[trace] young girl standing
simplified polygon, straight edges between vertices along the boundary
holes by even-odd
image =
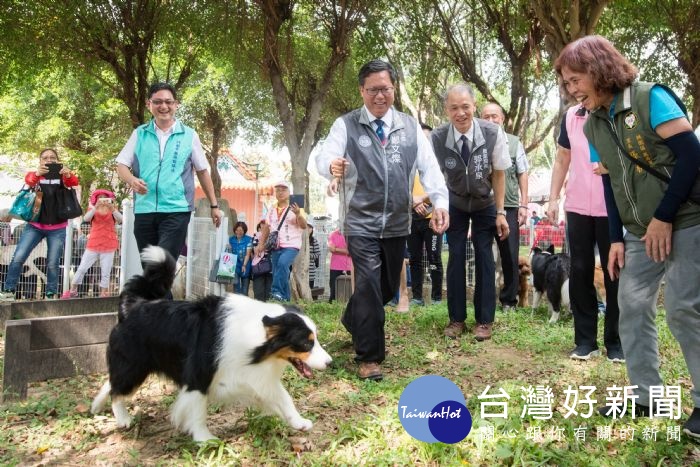
[[[78,288],[89,268],[99,259],[101,271],[100,290],[100,297],[108,297],[110,277],[114,255],[119,243],[117,238],[115,226],[122,221],[122,214],[117,210],[114,194],[108,190],[99,189],[92,193],[90,198],[91,206],[84,218],[85,222],[91,222],[91,230],[82,259],[73,279],[70,290],[64,292],[61,299],[78,298]]]

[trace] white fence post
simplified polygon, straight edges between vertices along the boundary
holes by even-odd
[[[133,234],[134,228],[134,220],[133,201],[128,198],[123,200],[122,205],[122,211],[123,215],[122,226],[120,257],[121,264],[119,281],[119,290],[121,291],[127,280],[133,276],[142,273],[142,268],[137,244]]]
[[[70,289],[70,280],[71,282],[70,274],[72,267],[73,237],[73,232],[74,228],[73,221],[69,219],[66,229],[66,236],[64,246],[64,272],[62,280],[62,289],[64,292]]]

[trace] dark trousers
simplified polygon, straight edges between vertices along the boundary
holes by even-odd
[[[569,288],[571,307],[574,319],[575,337],[575,344],[591,346],[594,350],[598,348],[597,335],[598,310],[596,293],[594,285],[594,270],[595,266],[594,247],[598,245],[600,262],[603,270],[607,302],[605,317],[603,342],[606,348],[621,348],[618,328],[619,312],[617,299],[618,289],[618,281],[611,281],[607,271],[607,266],[610,244],[607,217],[594,217],[567,212],[567,231],[571,260],[571,268],[569,282]]]
[[[351,271],[334,270],[330,270],[330,292],[329,301],[332,301],[336,299],[336,281],[339,276],[344,275],[350,275]]]
[[[355,278],[355,290],[348,303],[341,321],[352,337],[357,361],[381,363],[385,357],[385,341],[384,330],[385,316],[384,307],[393,297],[400,284],[400,276],[403,265],[406,246],[406,237],[386,238],[382,239],[366,237],[348,236],[346,240],[353,263]]]
[[[168,251],[176,261],[186,241],[187,230],[191,215],[190,211],[181,213],[153,213],[135,214],[134,227],[134,235],[140,252],[149,245],[159,246]]]
[[[262,275],[254,277],[252,280],[253,284],[253,291],[255,299],[261,301],[266,301],[270,298],[273,277],[271,273],[267,273]]]
[[[518,266],[519,246],[518,206],[513,208],[505,208],[506,212],[506,219],[508,223],[510,234],[502,241],[496,236],[497,243],[500,254],[504,280],[504,285],[499,294],[499,299],[502,305],[517,306],[519,286],[519,270]]]
[[[422,299],[423,289],[423,275],[424,269],[423,260],[423,251],[426,251],[429,265],[432,288],[431,297],[433,301],[438,301],[442,299],[442,284],[443,268],[441,256],[442,248],[442,236],[433,232],[429,225],[430,219],[415,219],[412,221],[411,232],[407,240],[409,254],[412,296],[413,299]]]
[[[469,226],[471,220],[471,240],[474,248],[475,258],[475,290],[474,299],[475,315],[477,324],[490,324],[494,322],[495,308],[495,265],[492,246],[496,230],[495,225],[496,209],[494,204],[479,211],[471,212],[464,212],[451,205],[449,209],[450,219],[450,226],[447,232],[449,251],[447,270],[447,298],[449,318],[451,322],[466,322],[466,243],[468,239]]]

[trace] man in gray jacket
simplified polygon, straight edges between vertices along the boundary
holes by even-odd
[[[389,63],[379,60],[371,60],[359,70],[359,89],[365,105],[340,117],[334,123],[316,159],[317,171],[336,184],[341,198],[341,230],[346,238],[355,273],[355,288],[341,321],[352,337],[361,379],[379,380],[383,378],[380,365],[385,357],[384,320],[384,306],[397,293],[411,221],[413,180],[417,170],[420,180],[434,207],[431,226],[438,233],[442,233],[449,225],[447,189],[429,142],[415,119],[393,108],[394,88],[397,78],[395,70]]]
[[[457,338],[465,331],[466,309],[466,246],[471,221],[471,240],[474,246],[476,271],[474,301],[476,321],[475,338],[481,342],[491,337],[496,305],[495,288],[495,266],[492,247],[495,234],[502,240],[508,236],[509,229],[504,208],[505,182],[505,170],[511,166],[506,137],[500,126],[473,116],[476,110],[473,90],[466,83],[449,86],[445,95],[445,111],[450,121],[432,132],[432,141],[435,153],[446,180],[449,193],[449,214],[452,222],[447,232],[449,251],[447,270],[447,299],[450,322],[444,332],[446,337]]]

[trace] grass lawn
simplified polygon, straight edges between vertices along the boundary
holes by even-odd
[[[555,325],[548,325],[546,309],[498,314],[493,340],[477,344],[469,334],[454,342],[441,336],[448,315],[444,304],[414,308],[407,315],[387,311],[386,336],[388,356],[384,364],[385,380],[379,383],[358,381],[350,338],[339,322],[342,306],[310,302],[304,308],[319,326],[319,338],[334,359],[332,369],[316,373],[314,379],[305,380],[289,369],[284,380],[301,414],[315,422],[310,433],[295,432],[278,419],[235,407],[213,407],[210,411],[210,428],[222,441],[199,445],[171,428],[166,413],[174,398],[175,388],[154,378],[135,395],[131,410],[136,414],[134,426],[127,430],[117,429],[111,412],[92,417],[88,406],[104,380],[104,374],[33,384],[27,401],[0,406],[0,465],[282,465],[523,465],[700,465],[700,444],[677,432],[692,408],[689,393],[691,384],[679,349],[665,324],[663,310],[659,314],[661,369],[667,385],[681,385],[683,395],[681,420],[625,418],[614,422],[597,415],[564,417],[565,389],[592,384],[597,388],[593,396],[603,403],[607,387],[628,385],[624,365],[610,363],[602,356],[587,362],[572,362],[567,356],[573,345],[572,320],[567,317]],[[462,390],[475,423],[470,434],[457,444],[430,444],[411,438],[402,427],[398,415],[398,402],[404,388],[417,377],[430,374],[445,376]],[[525,389],[538,386],[550,388],[554,397],[551,420],[538,420],[523,412]],[[510,396],[507,418],[481,418],[479,395],[490,385],[490,395],[502,389]]]

